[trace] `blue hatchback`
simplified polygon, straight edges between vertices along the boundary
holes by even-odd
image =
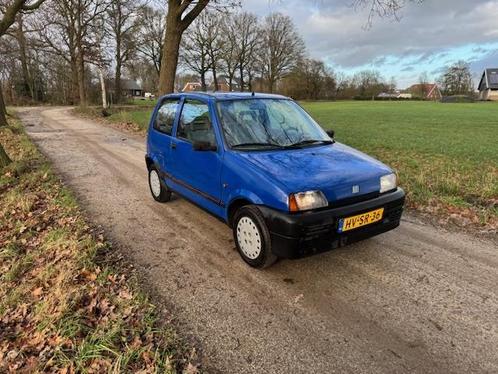
[[[403,209],[405,194],[397,185],[397,177],[390,168],[378,161],[352,148],[334,141],[333,132],[325,132],[294,100],[278,95],[246,93],[179,93],[162,97],[153,111],[148,131],[146,162],[149,174],[149,185],[153,198],[160,202],[169,201],[172,192],[178,193],[226,222],[233,230],[234,240],[241,257],[252,267],[267,267],[280,258],[298,258],[332,249],[394,229],[399,225]]]

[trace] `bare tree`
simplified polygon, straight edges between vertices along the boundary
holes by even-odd
[[[161,68],[162,54],[165,30],[164,26],[165,22],[163,12],[147,6],[140,8],[138,21],[139,27],[136,33],[137,37],[137,41],[136,46],[138,53],[153,64],[158,76]]]
[[[364,99],[370,98],[373,100],[377,95],[386,90],[387,86],[379,72],[374,70],[365,70],[356,74],[353,78],[353,84],[355,85],[357,96]]]
[[[207,21],[205,19],[209,16],[206,14],[202,14],[192,25],[189,31],[182,41],[181,56],[181,62],[192,71],[199,74],[201,82],[201,89],[205,92],[207,88],[206,79],[206,75],[211,67],[211,60],[209,54],[209,42],[210,42],[206,28]]]
[[[240,87],[241,91],[244,91],[245,81],[244,76],[246,72],[248,77],[247,84],[250,91],[251,89],[251,82],[254,72],[257,48],[261,46],[262,38],[260,37],[261,31],[258,22],[258,18],[254,14],[243,12],[234,17],[234,28],[233,32],[237,35],[237,42],[236,46],[238,60],[237,63],[239,74]]]
[[[228,79],[229,86],[233,87],[233,82],[237,73],[239,74],[239,86],[241,91],[244,91],[245,82],[244,75],[253,76],[254,74],[252,70],[256,56],[257,45],[261,42],[260,33],[260,29],[258,23],[258,18],[253,14],[246,12],[241,12],[225,17],[222,26],[223,50],[221,56],[223,67]]]
[[[137,22],[138,14],[138,7],[135,2],[127,0],[111,0],[107,13],[107,19],[115,53],[115,70],[114,89],[116,100],[120,101],[122,94],[121,84],[122,68],[125,63],[132,57],[136,50],[136,43],[135,36],[138,26]]]
[[[443,92],[447,95],[468,95],[473,93],[473,87],[472,76],[469,64],[464,61],[459,61],[454,64],[448,67],[442,75],[439,80]]]
[[[419,77],[419,92],[415,93],[423,99],[427,99],[427,95],[429,94],[429,86],[428,88],[429,82],[429,78],[427,72],[423,72]]]
[[[261,63],[262,74],[268,85],[269,92],[273,92],[277,81],[282,78],[292,70],[304,54],[304,43],[296,30],[294,25],[289,17],[280,13],[273,13],[265,18],[262,31],[263,37],[263,41],[259,56]]]
[[[208,5],[209,0],[200,0],[196,2],[189,0],[168,0],[168,9],[166,19],[166,28],[164,42],[162,48],[163,51],[161,61],[161,67],[159,81],[159,91],[161,94],[173,92],[177,66],[178,62],[180,45],[182,36],[185,31],[190,25]]]
[[[51,0],[52,6],[46,18],[49,20],[42,35],[42,40],[54,53],[63,58],[70,64],[74,89],[77,90],[77,94],[80,106],[86,106],[88,103],[86,88],[86,64],[90,61],[94,61],[96,48],[95,32],[97,27],[96,22],[107,11],[108,3],[104,0]]]
[[[219,67],[223,52],[223,41],[221,37],[222,30],[221,25],[221,17],[217,17],[218,14],[209,12],[205,12],[199,19],[202,23],[201,27],[205,30],[207,52],[209,59],[209,63],[213,78],[214,91],[218,90],[218,86],[217,71]]]
[[[29,71],[28,64],[27,42],[26,37],[26,33],[23,14],[19,13],[16,18],[16,22],[11,29],[10,35],[13,36],[17,43],[18,47],[18,55],[21,66],[22,79],[23,95],[28,96],[32,99],[35,99],[33,81]]]
[[[28,0],[16,0],[12,1],[2,1],[0,4],[0,12],[1,16],[0,21],[0,39],[4,36],[12,25],[14,24],[16,17],[19,13],[33,11],[40,7],[44,0],[39,0],[32,2]],[[2,91],[2,85],[0,81],[0,127],[8,125],[6,117],[6,109]],[[11,160],[0,143],[0,168],[2,168],[9,164]]]
[[[168,8],[166,18],[165,38],[162,48],[161,70],[159,80],[159,93],[163,94],[173,92],[177,66],[179,57],[179,52],[182,36],[185,31],[209,4],[221,11],[240,4],[240,0],[168,0]]]
[[[293,70],[282,82],[282,92],[296,99],[311,99],[315,100],[322,99],[329,99],[335,95],[336,83],[332,72],[328,70],[323,61],[305,58],[300,61]]]

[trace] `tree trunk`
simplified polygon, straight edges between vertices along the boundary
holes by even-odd
[[[24,33],[23,25],[22,14],[19,14],[17,21],[18,25],[15,36],[18,43],[19,49],[19,57],[21,64],[22,75],[23,83],[23,90],[25,95],[29,95],[31,99],[35,99],[33,84],[32,80],[29,73],[27,60],[26,47],[26,39]]]
[[[207,89],[207,88],[205,76],[205,72],[202,72],[200,75],[201,85],[201,89],[204,93]]]
[[[0,80],[0,127],[7,126],[8,126],[7,120],[6,117],[6,110],[5,103],[3,97],[2,88],[2,84]]]
[[[115,78],[115,97],[116,103],[117,103],[121,102],[122,96],[121,77],[121,62],[117,61],[116,65]]]
[[[252,74],[250,70],[248,72],[248,89],[251,93],[253,91],[252,84]]]
[[[99,73],[99,77],[101,85],[102,105],[104,111],[108,108],[107,99],[107,95],[105,81],[102,67],[99,66],[98,69]]]
[[[178,61],[181,38],[183,33],[188,27],[205,8],[208,4],[210,0],[199,0],[195,3],[194,7],[189,10],[188,5],[195,2],[190,1],[168,0],[168,8],[166,20],[166,28],[163,47],[162,48],[161,67],[159,81],[159,94],[165,94],[174,92],[174,86]]]
[[[274,84],[275,86],[274,80],[271,76],[268,80],[268,91],[269,93],[273,93],[274,89]]]
[[[6,111],[4,102],[3,97],[1,83],[0,84],[0,127],[8,125],[6,117]],[[11,161],[9,157],[5,151],[1,143],[0,144],[0,169],[4,168],[6,166],[11,163]]]
[[[168,13],[165,37],[161,62],[161,67],[159,81],[159,93],[160,95],[174,92],[174,85],[178,60],[182,32],[175,15],[169,13],[175,13],[170,9]]]
[[[213,77],[214,91],[218,91],[218,84],[216,68],[215,68],[213,64],[212,71]]]
[[[11,163],[11,160],[5,151],[1,143],[0,145],[0,170],[2,169]]]
[[[239,66],[240,82],[240,91],[243,92],[244,92],[244,81],[243,66],[241,63]]]
[[[82,54],[82,50],[78,51],[77,62],[77,71],[78,87],[80,106],[85,107],[86,107],[88,103],[87,103],[85,82],[84,59],[83,55]]]

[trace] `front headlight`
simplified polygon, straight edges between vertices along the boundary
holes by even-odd
[[[397,179],[396,174],[393,173],[391,174],[380,177],[380,193],[382,193],[390,191],[396,188],[397,186]]]
[[[320,191],[309,191],[305,192],[302,192],[289,195],[289,211],[293,212],[310,210],[312,209],[316,209],[328,206],[328,202],[324,194]]]

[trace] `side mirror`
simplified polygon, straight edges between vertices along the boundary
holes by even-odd
[[[328,136],[332,139],[334,139],[335,134],[334,130],[327,130],[326,132]]]
[[[192,144],[193,150],[196,151],[215,151],[217,150],[217,146],[216,145],[206,141],[194,141]]]

